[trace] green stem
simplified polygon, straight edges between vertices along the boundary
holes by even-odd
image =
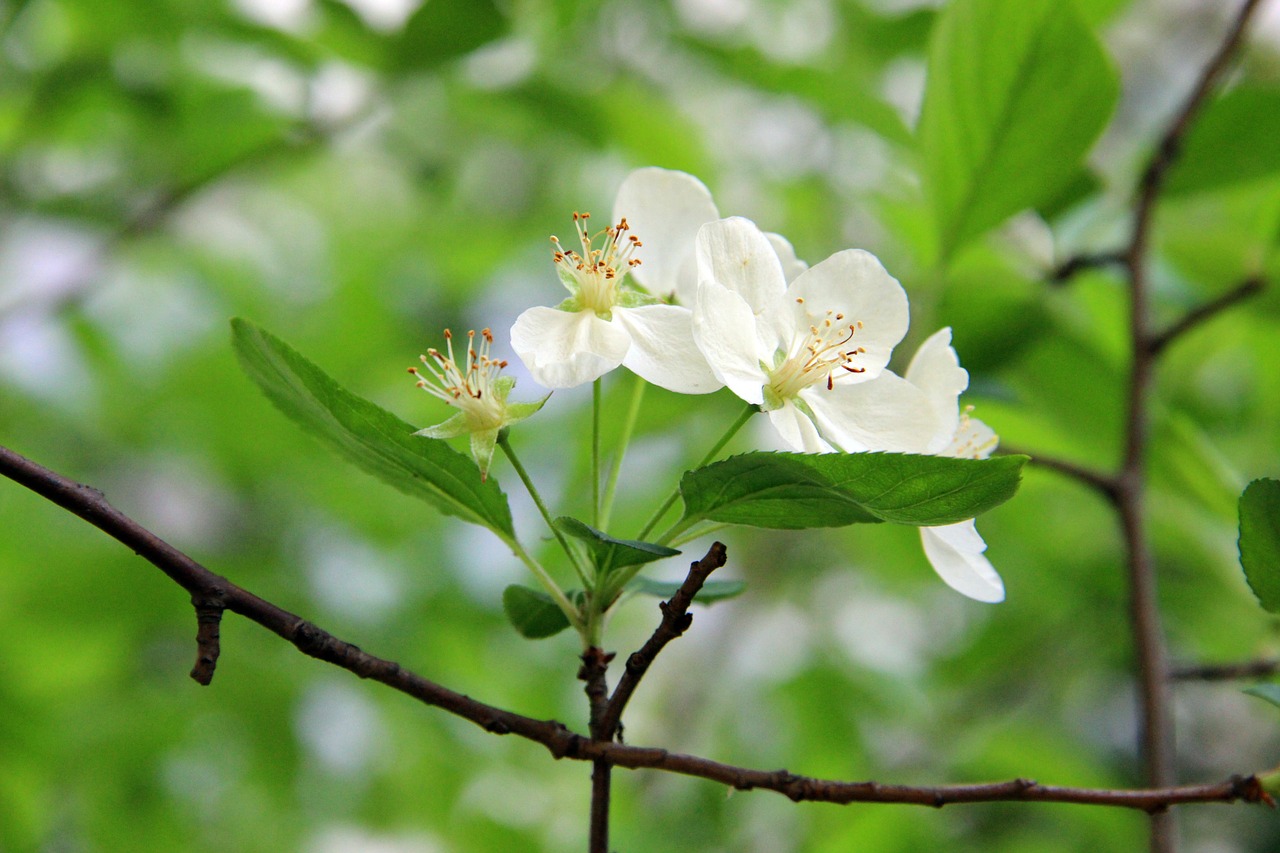
[[[610,470],[600,515],[598,529],[606,530],[610,520],[619,477],[625,455],[634,431],[645,390],[648,384],[644,379],[637,375],[628,411],[624,421],[618,449]]]
[[[701,468],[713,460],[741,428],[759,409],[756,405],[748,404],[742,413],[722,436],[712,448],[693,469]],[[643,541],[676,501],[680,494],[678,486],[668,497],[649,520],[636,538]]]
[[[600,469],[600,433],[602,382],[598,376],[593,382],[592,389],[592,444],[591,467],[592,495],[592,524],[600,530],[601,522]]]
[[[583,584],[584,589],[591,589],[591,583],[582,565],[578,554],[553,522],[552,518],[535,485],[509,443],[509,438],[504,430],[499,433],[498,442],[522,481],[549,528],[565,552]]]
[[[513,551],[532,572],[544,588],[564,613],[573,627],[584,637],[584,645],[587,634],[578,609],[568,598],[564,592],[545,569],[532,557],[518,540],[512,538],[507,541]]]

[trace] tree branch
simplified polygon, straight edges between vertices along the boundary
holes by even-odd
[[[659,607],[662,613],[662,620],[654,632],[641,648],[628,657],[623,674],[604,710],[600,725],[602,737],[608,741],[621,734],[621,718],[626,706],[642,678],[666,644],[682,635],[692,623],[692,615],[687,612],[694,598],[714,570],[723,566],[727,559],[725,546],[717,540],[701,560],[691,563],[686,579],[669,601],[660,602]]]
[[[256,596],[200,565],[111,506],[99,491],[66,478],[0,446],[0,473],[77,515],[129,547],[194,595],[214,597],[228,610],[244,616],[294,644],[302,652],[468,720],[494,734],[513,734],[545,746],[553,757],[595,762],[602,760],[612,766],[655,769],[720,782],[741,790],[764,789],[781,793],[796,801],[901,803],[939,807],[951,804],[1016,800],[1110,806],[1153,812],[1188,803],[1229,802],[1274,803],[1255,775],[1236,776],[1220,783],[1151,789],[1119,790],[1048,786],[1024,779],[995,783],[922,787],[825,780],[796,775],[784,770],[764,771],[724,764],[699,757],[587,738],[552,720],[538,720],[476,701],[339,639],[311,623]]]
[[[1160,355],[1165,348],[1179,338],[1220,313],[1262,292],[1265,287],[1265,281],[1259,276],[1253,276],[1220,296],[1190,311],[1179,320],[1150,339],[1148,346],[1149,351],[1153,357]]]
[[[1048,281],[1053,284],[1064,284],[1078,274],[1088,270],[1111,266],[1123,266],[1126,262],[1125,252],[1120,251],[1096,253],[1083,253],[1072,256],[1050,271]]]
[[[1028,455],[1033,465],[1057,472],[1099,492],[1110,501],[1114,502],[1117,498],[1118,486],[1114,477],[1085,466],[1067,460],[1014,448],[1006,445],[998,451],[1001,455]]]
[[[1237,663],[1218,664],[1184,665],[1171,668],[1168,678],[1179,681],[1225,681],[1267,677],[1280,672],[1280,659],[1264,659]]]

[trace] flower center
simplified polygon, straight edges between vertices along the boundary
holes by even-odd
[[[554,263],[559,267],[562,279],[577,285],[577,294],[583,310],[589,310],[606,315],[618,302],[619,290],[628,269],[641,263],[633,254],[642,244],[638,237],[626,233],[630,228],[625,217],[618,222],[593,235],[589,232],[588,221],[591,214],[574,212],[573,217],[575,230],[581,245],[581,253],[564,249],[557,237],[552,236]],[[597,249],[595,241],[601,241]]]
[[[468,345],[465,371],[459,368],[452,347],[453,335],[449,329],[445,329],[446,353],[431,348],[420,359],[427,370],[427,375],[412,367],[407,371],[416,376],[418,387],[464,412],[469,426],[474,430],[501,427],[503,420],[504,402],[494,391],[494,384],[501,369],[508,365],[508,361],[492,358],[489,353],[494,339],[489,328],[484,328],[478,350],[474,346],[476,334],[474,330],[468,332]]]
[[[765,389],[766,408],[777,408],[785,401],[796,397],[799,392],[821,381],[825,382],[828,391],[834,388],[835,381],[846,376],[864,373],[867,368],[855,366],[854,362],[866,349],[854,343],[854,338],[863,326],[861,321],[848,321],[842,313],[828,311],[820,324],[810,325],[807,335],[799,337],[790,354],[778,351],[773,369],[765,368],[770,379]],[[803,298],[797,298],[797,303],[803,304]]]

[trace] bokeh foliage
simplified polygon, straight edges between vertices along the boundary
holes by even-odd
[[[1080,75],[1035,74],[1037,98],[967,114],[965,129],[993,121],[990,135],[964,141],[923,95],[925,64],[972,7],[852,0],[574,3],[563,0],[240,0],[236,2],[9,0],[0,3],[0,443],[103,490],[120,508],[219,572],[369,649],[488,702],[584,725],[571,635],[531,644],[505,624],[501,588],[528,579],[504,546],[347,467],[277,414],[238,369],[225,321],[243,315],[279,332],[348,387],[420,426],[444,416],[402,371],[448,327],[506,330],[520,309],[560,299],[546,241],[577,208],[607,213],[620,178],[640,164],[685,169],[707,181],[722,208],[787,235],[811,262],[848,245],[874,250],[912,298],[913,344],[946,323],[973,378],[969,401],[1009,446],[1108,467],[1118,458],[1125,360],[1123,281],[1104,269],[1057,288],[1043,282],[1053,261],[1123,241],[1125,204],[1156,130],[1210,52],[1230,9],[1190,2],[999,3],[987,27],[1057,21],[1021,67],[1044,71],[1083,56]],[[15,485],[0,483],[0,850],[346,850],[383,843],[417,851],[576,850],[586,825],[587,771],[333,672],[252,626],[228,617],[218,677],[208,690],[188,681],[195,623],[181,590],[121,547]],[[912,530],[884,525],[829,532],[728,532],[729,578],[748,581],[745,597],[696,614],[692,632],[666,651],[629,710],[627,740],[815,775],[926,783],[1024,776],[1066,785],[1137,783],[1126,593],[1115,523],[1096,496],[1048,471],[1029,469],[1018,497],[979,520],[1009,598],[995,607],[962,600],[933,577]],[[1190,137],[1157,220],[1155,310],[1165,322],[1254,274],[1273,287],[1173,346],[1160,370],[1152,455],[1152,518],[1166,626],[1176,660],[1232,660],[1276,653],[1275,621],[1254,602],[1235,560],[1236,498],[1250,479],[1280,475],[1280,377],[1273,348],[1280,314],[1280,155],[1275,146],[1280,63],[1275,30],[1264,29]],[[1007,804],[954,808],[796,806],[771,794],[733,795],[700,780],[618,771],[613,846],[621,850],[841,851],[1138,849],[1146,827],[1142,815],[1083,808]],[[681,469],[700,456],[740,408],[727,393],[696,401],[650,391],[614,526],[630,536]],[[1181,773],[1187,781],[1257,770],[1276,762],[1276,712],[1231,685],[1178,686]],[[513,436],[561,513],[583,515],[587,398],[562,392]],[[1187,837],[1228,850],[1275,850],[1280,828],[1261,810],[1212,806],[1181,810]],[[611,625],[613,648],[633,649],[656,621],[656,609],[638,600]],[[535,515],[499,462],[521,533],[536,539]],[[618,375],[605,385],[615,430],[631,389]],[[1028,39],[988,43],[997,64]],[[982,59],[961,41],[952,74]],[[514,396],[539,396],[526,378]]]

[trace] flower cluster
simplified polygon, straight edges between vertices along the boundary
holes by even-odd
[[[909,310],[906,292],[871,253],[844,249],[811,267],[798,259],[789,242],[741,217],[722,218],[705,185],[686,173],[646,167],[630,174],[620,187],[610,224],[593,232],[589,213],[574,213],[571,249],[552,236],[552,261],[569,296],[557,306],[524,310],[511,329],[511,345],[536,381],[551,389],[578,386],[623,366],[653,384],[679,393],[704,394],[724,387],[765,414],[784,445],[810,453],[885,451],[986,458],[998,440],[989,428],[960,410],[958,399],[969,383],[944,328],[925,340],[902,377],[887,369],[893,350],[908,332]],[[506,403],[512,380],[496,378],[502,365],[487,354],[492,338],[486,329],[480,350],[469,349],[466,370],[433,349],[424,359],[436,384],[423,377],[418,384],[462,410],[456,417],[420,433],[436,438],[471,433],[473,453],[486,472],[498,430],[542,405]],[[1004,585],[984,555],[985,545],[971,521],[920,529],[925,553],[943,581],[964,594],[982,601],[1001,601]]]

